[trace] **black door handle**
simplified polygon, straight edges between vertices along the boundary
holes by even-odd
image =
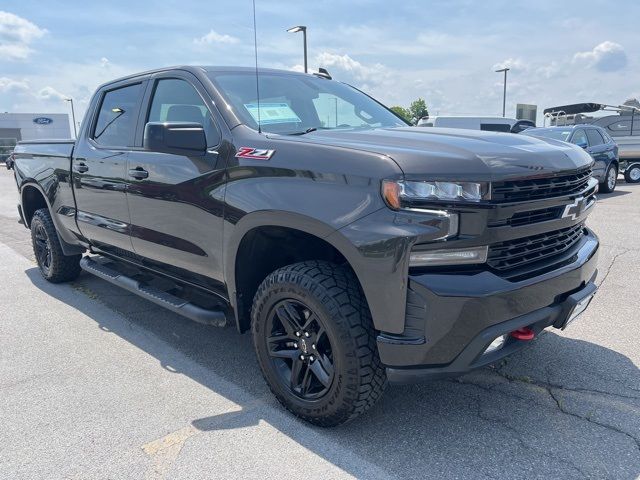
[[[129,176],[130,176],[137,179],[144,179],[148,177],[148,171],[145,170],[141,167],[137,167],[134,169],[129,169]]]
[[[74,169],[79,173],[86,173],[89,169],[89,168],[86,164],[82,163],[80,163],[75,165],[74,164]]]

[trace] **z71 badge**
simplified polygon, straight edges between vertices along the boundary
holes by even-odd
[[[240,147],[238,151],[235,156],[237,158],[242,158],[258,160],[269,160],[275,152],[275,150],[263,149],[258,149],[250,147]]]

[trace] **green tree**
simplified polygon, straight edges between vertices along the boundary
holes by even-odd
[[[395,113],[400,116],[408,122],[412,122],[412,118],[411,112],[407,109],[403,107],[399,106],[394,106],[389,108]]]
[[[413,123],[417,123],[422,117],[428,116],[428,111],[425,100],[421,98],[418,98],[411,103],[409,109],[410,118]]]

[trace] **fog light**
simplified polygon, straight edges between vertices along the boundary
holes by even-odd
[[[463,249],[429,250],[421,251],[412,251],[410,254],[410,267],[421,266],[436,266],[445,265],[476,264],[486,262],[488,249],[486,246]]]
[[[504,345],[506,341],[507,337],[507,335],[501,335],[492,341],[486,349],[485,348],[484,354],[487,354],[498,350],[502,348]]]

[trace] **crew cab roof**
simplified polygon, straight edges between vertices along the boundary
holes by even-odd
[[[253,67],[221,66],[187,65],[177,65],[144,71],[111,80],[99,86],[98,90],[108,85],[115,84],[123,81],[140,77],[168,71],[182,70],[196,74],[200,73],[253,73],[257,70]],[[258,73],[274,73],[292,75],[310,75],[305,73],[287,70],[267,68],[258,68]]]

